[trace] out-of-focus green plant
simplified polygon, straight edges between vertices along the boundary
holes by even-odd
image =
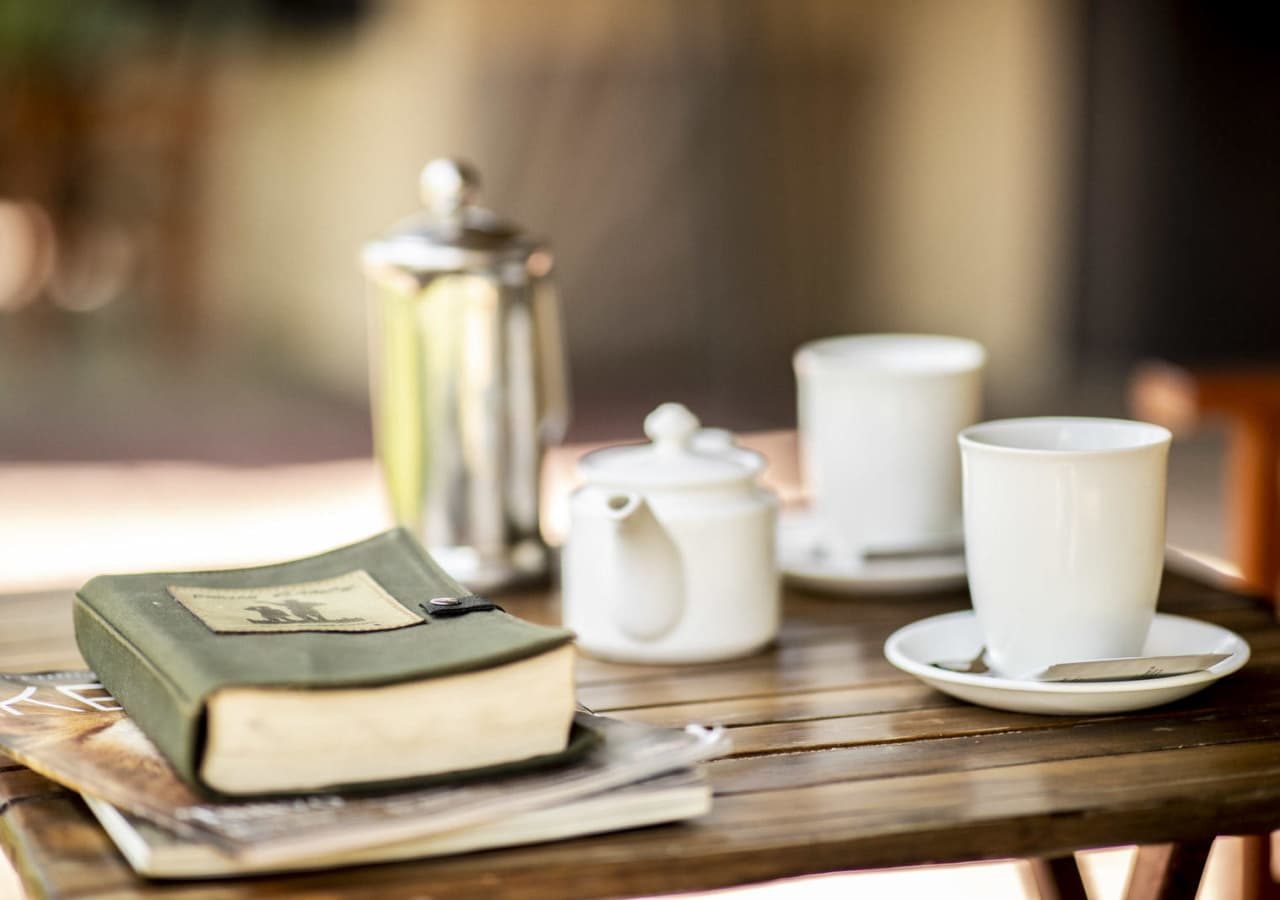
[[[217,40],[234,31],[251,30],[292,33],[315,33],[356,24],[368,7],[368,0],[0,0],[0,70],[20,65],[78,68],[95,64],[118,53],[127,53],[160,40],[178,39],[186,43]]]
[[[0,0],[0,64],[8,68],[18,65],[77,68],[101,62],[103,57],[131,50],[144,43],[148,43],[175,26],[183,27],[182,18],[154,3],[137,0],[103,0],[99,2],[79,2],[75,0]],[[176,9],[191,8],[191,4],[176,3]],[[229,8],[241,5],[233,2]]]

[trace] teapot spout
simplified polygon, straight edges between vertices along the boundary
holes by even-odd
[[[605,498],[605,516],[615,523],[621,523],[627,521],[639,512],[644,501],[640,495],[628,492],[616,492]]]
[[[684,605],[683,566],[677,546],[643,497],[635,493],[617,492],[605,497],[605,515],[614,525],[609,543],[606,563],[612,570],[611,615],[622,632],[636,641],[654,641],[669,633],[682,617]]]

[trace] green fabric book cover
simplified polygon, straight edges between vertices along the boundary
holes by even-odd
[[[527,623],[474,596],[446,574],[405,529],[395,529],[358,543],[312,557],[269,566],[221,571],[105,575],[92,579],[78,592],[74,610],[75,635],[82,654],[114,697],[189,783],[217,793],[229,792],[206,776],[212,698],[235,697],[237,687],[258,691],[243,696],[268,700],[328,691],[323,697],[387,697],[379,688],[420,684],[461,685],[464,689],[445,695],[431,695],[432,709],[404,703],[405,695],[389,695],[407,708],[388,709],[389,721],[438,717],[447,724],[450,713],[486,703],[530,704],[530,698],[488,697],[509,690],[509,684],[476,678],[549,658],[572,641],[569,631]],[[407,780],[361,773],[364,751],[334,760],[343,766],[332,786]],[[564,738],[555,751],[564,751],[573,707],[571,661],[567,678],[556,675],[554,707],[564,706]],[[339,738],[347,721],[322,718],[330,707],[316,706],[315,735],[334,734]],[[271,729],[250,703],[246,734]],[[363,746],[374,752],[395,738],[374,733]],[[467,735],[454,733],[436,741],[466,741]],[[284,740],[309,728],[290,727],[280,738]]]

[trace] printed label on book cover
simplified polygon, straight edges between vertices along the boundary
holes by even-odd
[[[311,631],[362,632],[396,629],[422,623],[423,618],[401,605],[364,570],[356,570],[337,577],[295,584],[239,588],[220,588],[172,585],[167,588],[170,595],[213,631],[220,633],[250,633]]]

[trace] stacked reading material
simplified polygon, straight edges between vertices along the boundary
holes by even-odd
[[[102,576],[83,587],[75,607],[76,638],[95,671],[0,676],[0,751],[82,795],[133,866],[150,877],[187,878],[348,865],[535,842],[688,818],[708,810],[711,791],[692,767],[728,746],[720,730],[651,728],[574,711],[571,633],[522,621],[464,590],[444,574],[406,531],[396,530],[320,556],[259,568],[214,572]]]
[[[142,874],[157,878],[189,878],[318,868],[430,856],[557,839],[690,818],[709,810],[709,786],[689,767],[725,750],[721,733],[701,728],[663,729],[578,713],[577,722],[600,737],[579,758],[563,765],[391,792],[329,793],[274,799],[214,801],[196,793],[166,762],[89,671],[0,676],[0,749],[7,755],[82,795],[131,864]]]

